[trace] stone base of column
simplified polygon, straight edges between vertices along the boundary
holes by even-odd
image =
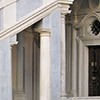
[[[62,100],[67,100],[69,98],[67,96],[63,96],[59,99]]]

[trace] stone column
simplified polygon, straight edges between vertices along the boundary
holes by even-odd
[[[48,30],[43,29],[41,33],[40,34],[40,100],[50,100],[50,71],[51,69],[50,66],[51,68],[50,63],[50,31]]]
[[[66,38],[65,33],[65,15],[62,14],[61,16],[62,22],[62,28],[61,41],[61,68],[62,66],[61,71],[61,96],[66,96],[66,53],[65,40],[65,36]]]
[[[69,13],[71,12],[67,9],[69,9],[69,5],[62,5],[61,10],[61,98],[63,99],[67,97],[66,86],[66,36],[65,33],[66,35],[65,28],[65,16],[68,12]]]
[[[78,74],[77,70],[78,72],[77,65],[77,47],[76,38],[77,32],[74,28],[72,31],[73,31],[72,36],[72,94],[75,98],[77,95],[77,72]]]
[[[51,65],[50,58],[50,31],[47,29],[42,29],[40,35],[40,100],[50,100],[50,76],[51,66],[50,63]]]
[[[50,52],[50,30],[48,29],[39,29],[38,31],[40,34],[40,100],[50,100],[50,86],[51,88],[50,83],[50,77],[51,67]]]

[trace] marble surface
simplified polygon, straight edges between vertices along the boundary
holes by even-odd
[[[18,20],[22,17],[28,14],[32,11],[41,6],[42,4],[42,0],[18,0],[17,5],[17,20]]]
[[[0,100],[2,97],[2,100],[12,100],[12,80],[11,82],[12,78],[12,76],[11,72],[12,74],[11,69],[11,49],[10,45],[9,38],[6,39],[1,42],[0,43],[0,73],[1,71],[0,76]]]
[[[0,30],[2,30],[3,26],[3,21],[2,10],[0,10]]]
[[[52,73],[51,78],[51,90],[52,88],[51,93],[52,97],[50,98],[53,100],[59,100],[60,96],[60,70],[61,64],[60,59],[61,61],[60,56],[61,58],[60,49],[60,36],[61,32],[60,25],[60,14],[59,9],[57,9],[51,13],[51,31],[52,29],[51,36],[51,61],[52,67],[51,72],[52,70],[51,75]]]

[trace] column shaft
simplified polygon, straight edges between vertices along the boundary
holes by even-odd
[[[51,69],[50,66],[51,68],[50,63],[50,32],[45,31],[41,31],[43,32],[40,34],[40,100],[50,100],[50,73]]]
[[[65,15],[62,14],[61,17],[62,24],[61,25],[62,32],[61,35],[61,96],[64,96],[65,98],[66,94],[66,52],[65,39],[66,35],[65,37]]]

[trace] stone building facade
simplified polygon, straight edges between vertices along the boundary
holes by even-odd
[[[0,100],[93,100],[100,100],[100,62],[99,60],[100,54],[99,52],[100,48],[100,0],[42,0],[0,0]]]

